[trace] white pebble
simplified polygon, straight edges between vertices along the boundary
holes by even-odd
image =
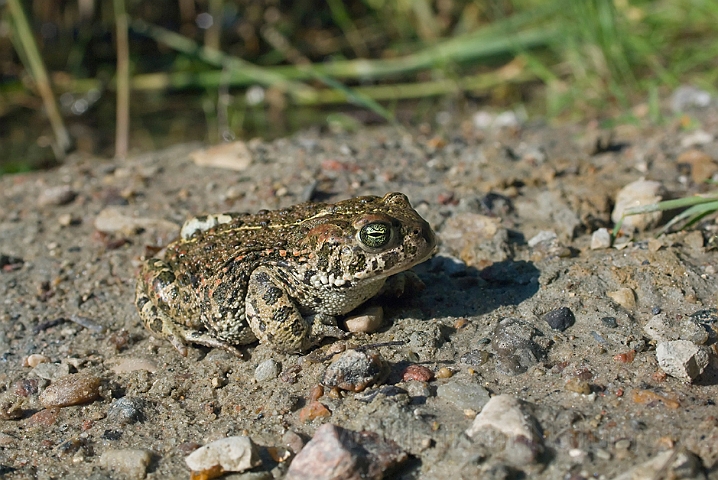
[[[674,377],[687,381],[692,381],[700,376],[709,363],[709,356],[707,351],[687,340],[677,340],[659,343],[656,348],[656,356],[659,364],[665,373]]]
[[[612,213],[611,218],[614,223],[618,223],[621,219],[625,211],[631,208],[648,205],[660,202],[663,198],[664,194],[664,189],[661,183],[654,181],[649,181],[641,179],[633,182],[627,185],[620,190],[617,195],[614,209]],[[661,220],[662,212],[658,211],[655,212],[626,216],[623,222],[622,231],[631,232],[635,230],[643,231],[653,227]]]
[[[261,465],[256,446],[248,436],[232,436],[212,442],[196,450],[186,457],[185,461],[188,467],[195,472],[201,472],[209,470],[217,470],[218,466],[224,472],[240,472]]]
[[[609,248],[611,244],[611,236],[609,232],[606,228],[600,228],[592,234],[590,247],[592,250]]]
[[[151,456],[148,451],[140,449],[127,449],[117,450],[111,449],[102,453],[99,461],[102,468],[113,471],[125,478],[132,479],[143,479],[146,475],[146,470],[151,460]]]

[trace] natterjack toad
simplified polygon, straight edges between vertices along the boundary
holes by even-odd
[[[435,236],[429,225],[411,206],[406,196],[400,193],[389,193],[383,197],[365,196],[330,204],[304,203],[286,209],[248,214],[229,213],[195,218],[185,222],[181,232],[181,238],[167,247],[164,260],[151,258],[141,267],[136,290],[136,304],[143,322],[149,330],[168,339],[181,354],[186,355],[188,342],[222,348],[239,355],[236,345],[244,345],[258,340],[281,352],[302,352],[327,336],[342,336],[343,332],[336,327],[336,316],[346,314],[379,292],[387,277],[410,268],[428,258],[435,247]]]

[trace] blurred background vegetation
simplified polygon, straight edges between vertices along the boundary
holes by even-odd
[[[454,117],[481,109],[501,110],[520,106],[533,116],[545,116],[555,121],[665,121],[662,101],[679,85],[691,84],[714,94],[718,72],[718,3],[714,0],[81,0],[0,0],[0,173],[48,166],[72,150],[107,156],[151,150],[179,142],[198,140],[211,143],[255,136],[276,137],[307,126],[350,129],[373,123],[425,124],[440,130],[437,112],[449,112]]]

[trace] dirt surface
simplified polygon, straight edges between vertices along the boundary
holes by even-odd
[[[248,141],[251,163],[242,171],[195,165],[190,155],[199,145],[185,145],[119,162],[77,157],[53,171],[0,178],[0,300],[0,478],[187,478],[189,471],[183,459],[197,446],[231,435],[249,435],[260,448],[263,465],[228,478],[282,478],[289,463],[270,456],[290,438],[308,440],[319,426],[328,422],[356,431],[367,430],[396,442],[410,457],[386,478],[589,478],[613,478],[669,450],[675,453],[662,472],[674,478],[718,478],[718,363],[715,355],[718,285],[715,218],[706,220],[694,230],[658,238],[644,233],[623,249],[590,249],[592,231],[611,226],[610,215],[618,189],[642,177],[659,181],[672,197],[706,191],[695,181],[698,168],[679,164],[679,156],[692,148],[718,159],[718,142],[694,132],[718,132],[718,112],[708,109],[692,112],[661,127],[623,126],[610,132],[593,125],[553,128],[540,122],[481,129],[468,118],[439,131],[424,126],[407,132],[384,126],[350,134],[309,131],[271,142]],[[244,361],[219,350],[192,347],[187,358],[143,328],[133,302],[136,270],[143,256],[151,256],[176,235],[182,222],[197,214],[284,207],[308,199],[327,201],[392,191],[403,191],[439,235],[437,256],[414,269],[427,288],[412,288],[400,298],[383,298],[384,323],[378,331],[322,346],[305,356],[278,354],[262,344],[244,348]],[[325,388],[319,400],[332,415],[309,420],[299,416],[339,347],[378,345],[374,349],[389,363],[389,377],[359,394]],[[518,397],[541,431],[535,451],[517,459],[510,441],[471,439],[465,434],[483,405],[478,390]],[[692,383],[666,375],[658,364],[655,347],[661,338],[682,338],[691,321],[706,334],[694,342],[709,354],[710,364]],[[149,452],[139,469],[102,460],[105,452],[132,449]],[[407,365],[423,364],[440,377],[427,382],[402,379]],[[269,359],[278,361],[280,373],[255,379],[255,367]],[[66,375],[83,375],[89,384],[58,393]],[[665,331],[649,335],[643,326],[661,314]],[[66,394],[84,404],[53,408],[53,398]],[[548,325],[557,315],[570,321],[558,330]]]

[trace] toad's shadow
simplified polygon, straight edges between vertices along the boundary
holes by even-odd
[[[507,260],[495,263],[481,270],[459,264],[452,258],[439,255],[413,269],[425,283],[427,288],[421,294],[413,296],[410,302],[412,306],[419,307],[425,315],[432,317],[463,316],[474,316],[484,314],[506,305],[516,305],[529,298],[538,291],[540,271],[530,262],[519,260]]]

